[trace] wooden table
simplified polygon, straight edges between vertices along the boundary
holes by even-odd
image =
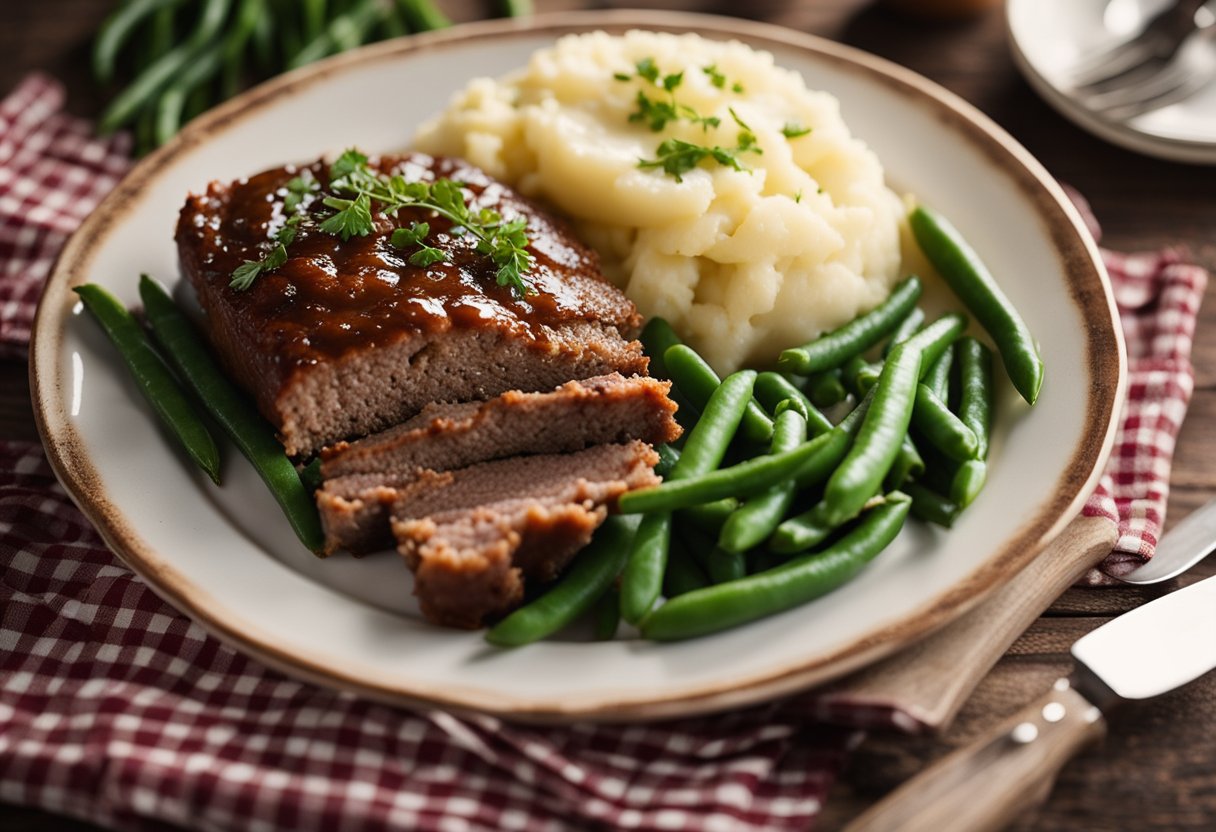
[[[1137,156],[1094,139],[1049,109],[1026,85],[1011,62],[999,9],[959,23],[927,22],[895,15],[861,0],[820,0],[810,3],[752,0],[748,4],[678,2],[659,5],[727,14],[745,7],[747,16],[834,39],[886,57],[926,75],[979,107],[1021,141],[1058,178],[1086,194],[1105,229],[1104,245],[1121,250],[1184,246],[1193,260],[1216,272],[1216,168],[1190,167]],[[1017,825],[1020,830],[1209,830],[1216,827],[1216,673],[1185,689],[1115,715],[1107,740],[1069,764],[1048,802]],[[985,681],[946,736],[930,739],[872,737],[856,754],[825,811],[822,827],[834,829],[924,765],[1029,700],[1069,667],[1068,648],[1075,639],[1112,616],[1216,570],[1215,557],[1184,578],[1157,588],[1067,592],[1013,647]],[[95,0],[42,0],[5,8],[6,25],[0,28],[0,94],[6,93],[26,71],[46,70],[68,83],[71,111],[94,116],[99,105],[87,72],[88,40],[109,4]],[[1210,296],[1203,309],[1195,347],[1196,391],[1176,452],[1169,513],[1172,524],[1216,493],[1216,300]],[[35,438],[24,364],[0,361],[0,435]],[[91,826],[20,808],[0,806],[0,832],[35,829],[86,830]],[[488,14],[488,4],[439,0],[457,20]],[[584,6],[567,0],[537,0],[540,11]]]

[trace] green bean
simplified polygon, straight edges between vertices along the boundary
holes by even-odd
[[[348,12],[332,19],[321,34],[311,40],[295,52],[287,66],[292,69],[303,66],[335,53],[348,50],[361,44],[366,36],[382,17],[383,8],[378,0],[361,0]]]
[[[655,447],[656,452],[659,456],[659,460],[654,469],[656,474],[663,478],[667,478],[680,457],[680,452],[669,444],[662,444]]]
[[[672,470],[670,480],[678,480],[701,475],[714,470],[720,465],[745,415],[747,406],[752,403],[752,393],[757,372],[750,370],[741,370],[727,377],[710,395],[702,411],[702,415],[687,437],[679,460]],[[684,347],[677,346],[668,352],[668,356],[681,351],[692,352]]]
[[[959,372],[959,387],[958,414],[963,423],[972,429],[978,441],[976,459],[986,459],[988,449],[992,401],[992,352],[979,341],[969,336],[961,339],[957,345]]]
[[[311,40],[319,36],[325,27],[327,15],[326,0],[299,0],[302,11],[303,25],[303,36],[305,40]]]
[[[180,129],[183,112],[188,94],[200,85],[210,79],[219,71],[224,53],[223,44],[217,43],[207,49],[186,66],[175,81],[161,95],[156,107],[156,133],[155,138],[158,145],[166,144]]]
[[[589,610],[611,585],[620,572],[629,549],[629,543],[634,527],[626,518],[611,516],[597,531],[590,544],[579,553],[568,570],[544,594],[510,614],[487,631],[486,640],[493,644],[506,647],[521,646],[543,638],[560,630]]]
[[[717,374],[694,350],[679,343],[664,352],[664,363],[667,371],[677,388],[698,411],[704,412],[711,394],[721,383]],[[740,432],[748,440],[755,443],[768,443],[771,438],[773,425],[771,419],[755,401],[748,401]]]
[[[854,356],[844,363],[841,369],[841,380],[846,390],[853,395],[864,395],[865,391],[876,381],[881,370],[881,364],[872,364],[860,356]]]
[[[739,507],[739,501],[734,495],[681,510],[676,513],[678,519],[707,533],[717,535],[728,518]]]
[[[999,351],[1011,382],[1026,401],[1032,405],[1037,398],[1043,379],[1043,365],[1032,335],[1025,323],[978,255],[951,224],[943,217],[925,206],[917,206],[909,216],[909,225],[923,252],[958,297],[991,336]]]
[[[672,535],[669,558],[663,581],[663,593],[666,598],[670,599],[694,590],[710,585],[709,579],[678,535]]]
[[[502,0],[502,6],[504,15],[508,17],[523,17],[530,16],[533,12],[533,5],[532,0]]]
[[[904,347],[922,352],[922,359],[918,380],[924,376],[932,365],[958,338],[967,327],[967,317],[959,313],[947,313],[923,328],[905,342]]]
[[[619,627],[621,619],[619,604],[619,594],[616,587],[610,585],[596,603],[593,611],[594,625],[594,638],[598,641],[606,641],[614,638]]]
[[[275,16],[269,8],[266,13],[260,16],[255,27],[252,38],[253,51],[262,70],[268,72],[273,68],[275,61],[274,32],[274,20]]]
[[[668,512],[647,514],[642,518],[629,548],[621,577],[620,596],[620,607],[622,619],[634,625],[643,618],[655,604],[661,592],[663,577],[667,567],[672,524],[672,515]]]
[[[642,621],[640,630],[645,639],[676,640],[705,635],[778,613],[821,596],[839,587],[855,576],[896,537],[908,513],[911,500],[897,492],[888,496],[885,502],[868,510],[853,529],[824,551],[800,557],[761,573],[687,593],[669,601]]]
[[[919,307],[915,307],[909,313],[897,326],[883,348],[882,355],[885,359],[896,345],[902,343],[916,333],[921,327],[925,320],[924,310]]]
[[[847,393],[838,370],[832,370],[813,374],[808,377],[804,386],[809,399],[816,407],[828,408],[846,399]]]
[[[812,437],[818,436],[831,430],[834,425],[810,401],[802,391],[784,376],[771,371],[759,373],[755,384],[754,393],[759,402],[770,412],[775,414],[777,407],[783,400],[792,399],[799,401],[806,410],[807,432]]]
[[[919,519],[947,528],[951,528],[961,510],[958,504],[939,494],[926,486],[919,483],[908,483],[905,490],[911,499],[911,513]]]
[[[823,526],[834,528],[857,514],[865,503],[876,493],[895,459],[910,422],[922,360],[922,353],[911,340],[893,350],[884,364],[879,382],[874,386],[875,395],[850,451],[827,482],[823,499],[817,508]]]
[[[715,584],[725,583],[743,578],[747,573],[747,565],[742,553],[729,551],[718,546],[714,546],[709,551],[706,561],[706,570],[711,582]]]
[[[986,481],[987,465],[983,460],[970,460],[963,463],[955,470],[950,483],[950,499],[958,505],[960,510],[965,508],[971,504],[981,491]]]
[[[321,552],[324,538],[315,506],[299,475],[276,438],[272,429],[249,400],[229,380],[209,352],[199,333],[158,283],[145,275],[140,279],[140,293],[148,322],[170,363],[219,425],[249,460],[272,493],[301,542],[312,551]]]
[[[879,382],[871,388],[872,402],[860,427],[857,438],[827,482],[822,500],[811,509],[782,523],[773,535],[770,545],[778,553],[789,554],[802,551],[823,541],[836,528],[860,512],[868,500],[876,494],[899,454],[910,423],[922,354],[911,340],[894,349],[884,364]]]
[[[381,32],[386,39],[391,39],[405,36],[409,34],[409,28],[399,10],[396,6],[385,6],[382,22],[381,20]]]
[[[323,482],[322,469],[321,461],[320,457],[314,457],[309,463],[298,469],[299,477],[306,491],[311,494],[320,488]]]
[[[254,34],[260,17],[267,13],[264,0],[243,0],[236,13],[234,25],[225,40],[223,52],[223,64],[221,76],[221,90],[224,98],[232,97],[239,91],[244,71],[244,58],[247,46]]]
[[[397,4],[413,31],[427,31],[441,29],[451,26],[451,21],[429,0],[397,0]]]
[[[192,61],[216,39],[231,4],[231,0],[206,0],[200,19],[186,43],[164,55],[143,70],[136,79],[116,96],[103,113],[99,122],[99,130],[103,133],[111,132],[129,121],[145,106]]]
[[[884,481],[884,486],[889,490],[897,490],[903,485],[920,477],[926,469],[926,465],[916,445],[909,436],[905,436],[893,464]]]
[[[936,360],[931,363],[922,378],[922,382],[927,386],[934,396],[942,402],[948,404],[950,400],[950,382],[954,356],[955,346],[953,343],[950,348],[946,349]]]
[[[791,480],[779,483],[748,500],[727,519],[719,536],[718,545],[727,551],[740,553],[759,545],[770,537],[792,505],[796,494],[795,483]],[[778,454],[796,449],[805,442],[807,435],[807,422],[797,411],[787,410],[777,415],[772,443],[770,450],[772,454]]]
[[[910,313],[919,299],[922,289],[918,278],[911,276],[895,286],[886,300],[878,306],[848,323],[800,347],[788,349],[782,352],[778,360],[779,369],[801,375],[806,375],[839,367],[851,356],[860,354],[881,341]]]
[[[180,5],[183,0],[132,0],[118,6],[115,10],[102,24],[94,41],[92,58],[94,75],[100,84],[108,84],[113,80],[118,56],[124,44],[137,27],[147,18],[162,9]]]
[[[618,503],[620,513],[629,514],[679,510],[728,497],[747,497],[758,494],[781,483],[791,481],[806,483],[813,481],[826,462],[838,453],[842,444],[847,445],[848,433],[836,429],[787,452],[753,458],[727,468],[720,469],[701,475],[677,480],[673,478],[656,487],[629,492],[621,497]]]
[[[174,20],[175,10],[174,5],[163,5],[152,15],[149,25],[149,29],[146,35],[147,43],[146,64],[154,61],[170,51],[173,47],[174,35]]]
[[[639,338],[643,346],[644,351],[650,360],[650,375],[662,378],[670,378],[664,359],[664,355],[669,348],[683,343],[672,327],[664,318],[655,316],[649,319],[643,328]]]
[[[912,423],[925,439],[949,458],[959,461],[977,458],[978,442],[975,433],[954,414],[933,392],[926,383],[922,383],[916,386],[912,419]]]
[[[95,283],[74,287],[84,306],[94,317],[123,357],[141,392],[190,457],[197,463],[213,482],[219,484],[219,452],[212,436],[177,381],[150,343],[137,322],[127,309],[105,289]]]

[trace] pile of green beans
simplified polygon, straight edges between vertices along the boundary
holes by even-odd
[[[220,453],[200,410],[225,432],[266,483],[301,542],[314,553],[321,553],[324,541],[320,522],[310,489],[276,438],[272,426],[263,419],[252,402],[224,374],[195,327],[160,285],[144,274],[139,289],[151,340],[133,315],[103,287],[91,283],[74,288],[76,293],[118,350],[154,411],[187,453],[216,485],[220,485]]]
[[[919,278],[909,276],[880,306],[814,341],[782,352],[775,372],[739,371],[723,379],[660,318],[650,320],[641,336],[654,374],[673,381],[673,396],[697,416],[682,422],[688,429],[682,450],[660,447],[662,485],[622,495],[617,506],[624,517],[640,517],[631,539],[620,544],[619,587],[594,569],[598,599],[570,587],[573,575],[556,586],[548,626],[528,625],[530,635],[568,624],[577,610],[596,609],[596,637],[610,637],[622,619],[649,640],[675,640],[701,636],[780,612],[834,590],[859,572],[895,538],[908,515],[948,528],[978,495],[985,482],[994,388],[991,350],[966,332],[969,317],[951,312],[926,323]],[[927,258],[997,346],[1015,388],[1032,403],[1042,382],[1042,365],[1026,327],[975,254],[944,219],[919,206],[909,220]],[[492,643],[519,645],[532,638],[503,638],[500,628],[516,619],[532,622],[539,613],[526,606],[490,632]],[[608,563],[610,556],[597,546],[594,563]],[[819,407],[833,407],[840,420],[830,419]],[[617,527],[606,534],[621,541]]]
[[[277,74],[374,41],[447,27],[451,22],[431,0],[120,0],[99,30],[93,44],[92,71],[99,86],[116,91],[99,121],[103,133],[133,126],[140,155],[169,140],[187,119],[230,97],[248,85]],[[530,15],[530,0],[501,0],[500,9],[507,17]]]

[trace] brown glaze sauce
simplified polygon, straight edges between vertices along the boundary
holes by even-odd
[[[371,160],[373,166],[387,173],[402,173],[409,181],[451,178],[465,185],[474,210],[489,206],[509,220],[522,216],[528,219],[529,250],[535,262],[525,279],[531,292],[521,299],[510,287],[498,287],[493,262],[475,251],[472,235],[452,235],[450,222],[424,209],[404,209],[393,218],[373,210],[375,232],[345,240],[320,231],[312,220],[303,223],[282,267],[258,277],[251,288],[242,292],[226,287],[234,270],[246,260],[260,260],[271,247],[270,239],[286,219],[283,209],[286,183],[302,170],[293,165],[269,170],[229,186],[213,185],[205,196],[191,198],[182,214],[177,240],[194,248],[201,276],[217,289],[235,316],[257,324],[257,348],[272,352],[285,372],[419,334],[433,335],[451,328],[491,329],[544,346],[547,328],[587,319],[628,327],[635,313],[630,303],[616,291],[606,292],[595,255],[552,220],[505,186],[459,160],[412,154]],[[399,250],[390,243],[391,231],[414,222],[430,223],[427,244],[443,250],[447,260],[422,269],[407,263],[413,249]],[[323,187],[327,182],[327,166],[319,161],[307,167]]]

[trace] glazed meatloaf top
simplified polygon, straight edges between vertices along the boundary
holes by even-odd
[[[612,371],[645,372],[645,358],[629,341],[640,322],[634,305],[600,275],[596,256],[553,219],[500,183],[462,161],[414,154],[371,159],[371,168],[412,181],[454,180],[464,185],[473,212],[490,207],[506,220],[527,219],[528,249],[535,261],[526,278],[532,291],[522,298],[508,286],[498,286],[492,259],[476,251],[474,238],[425,208],[404,208],[391,217],[372,209],[373,233],[344,240],[319,229],[318,222],[330,211],[311,193],[301,203],[308,213],[279,268],[261,273],[245,291],[229,286],[234,271],[247,261],[260,261],[273,246],[272,237],[285,224],[288,183],[306,171],[324,193],[330,168],[320,161],[304,168],[280,167],[231,183],[212,183],[204,194],[190,196],[180,215],[176,236],[183,270],[198,294],[211,340],[231,373],[254,395],[262,412],[278,427],[290,454],[311,451],[329,442],[389,426],[411,416],[429,401],[483,398],[512,388],[547,389],[562,381]],[[424,267],[409,264],[410,251],[395,247],[390,240],[393,230],[417,222],[431,226],[425,242],[443,252],[444,260]],[[373,354],[392,355],[371,374],[359,362]],[[360,385],[345,402],[343,385]],[[304,383],[309,376],[326,376],[325,381]],[[387,367],[393,377],[376,380]]]

